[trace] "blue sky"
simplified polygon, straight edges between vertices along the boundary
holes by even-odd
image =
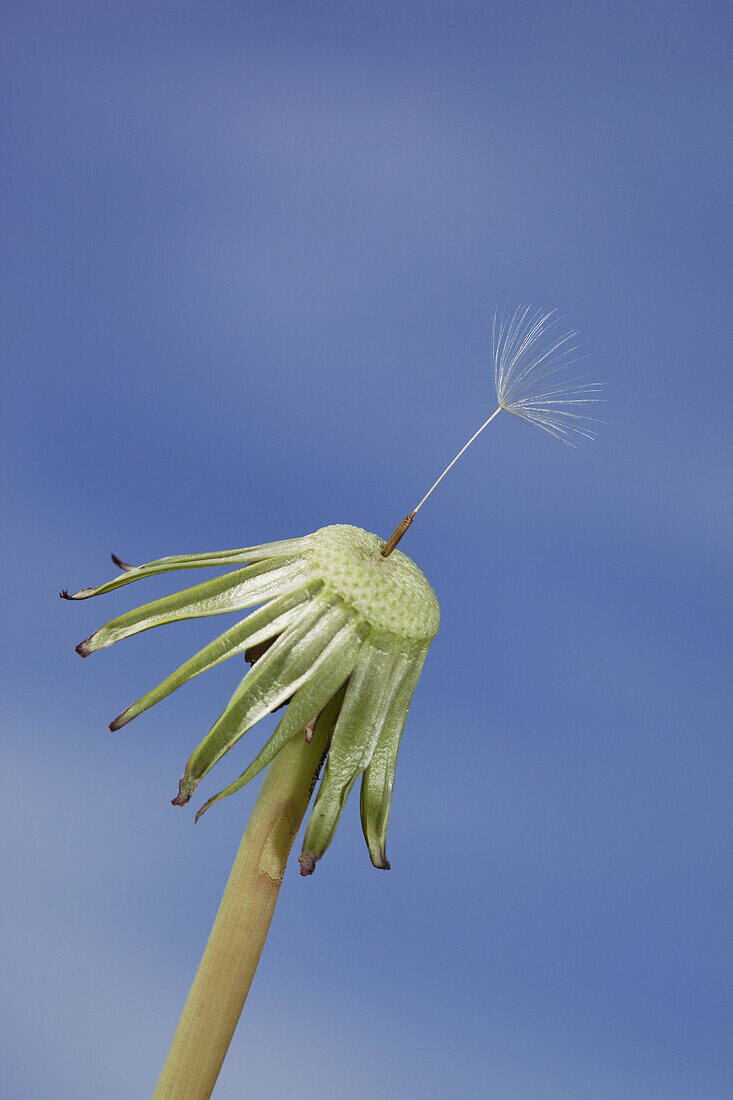
[[[4,5],[4,456],[6,819],[4,1096],[125,1099],[152,1091],[255,792],[225,801],[199,824],[169,806],[183,765],[240,677],[234,662],[210,672],[114,737],[106,723],[213,634],[206,621],[150,632],[81,663],[72,647],[113,614],[171,588],[164,579],[73,607],[55,593],[111,577],[110,551],[132,560],[299,535],[331,522],[351,522],[386,536],[492,408],[488,355],[493,308],[525,301],[560,310],[581,334],[589,373],[607,383],[606,425],[597,443],[575,454],[502,415],[439,487],[402,544],[436,587],[443,614],[403,739],[390,832],[390,875],[370,868],[353,801],[313,879],[287,875],[269,942],[215,1096],[352,1098],[497,1096],[511,1100],[724,1100],[733,1090],[728,1021],[731,977],[730,494],[730,142],[729,11],[713,3],[37,3]],[[238,773],[263,732],[217,767],[206,796]]]

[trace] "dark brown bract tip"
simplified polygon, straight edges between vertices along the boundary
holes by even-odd
[[[75,651],[82,657],[85,658],[93,651],[89,645],[90,639],[86,639],[75,647]]]
[[[313,857],[301,855],[299,858],[300,870],[301,876],[306,877],[312,875],[315,869],[316,861]]]
[[[185,806],[189,801],[197,786],[197,781],[193,781],[184,774],[179,782],[179,790],[177,795],[171,802],[172,805],[179,806]]]
[[[61,598],[74,601],[86,600],[93,596],[97,590],[94,588],[85,588],[71,594],[67,589],[62,589],[59,594]]]
[[[384,849],[380,849],[376,856],[370,853],[370,858],[373,865],[376,869],[389,870],[391,869],[391,865],[386,856],[386,852]]]
[[[130,571],[135,567],[122,560],[116,555],[113,552],[110,556],[113,563],[120,569],[125,572]]]

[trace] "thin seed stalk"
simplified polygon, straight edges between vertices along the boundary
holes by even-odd
[[[331,731],[326,721],[318,722],[311,742],[296,736],[280,752],[269,767],[239,847],[203,956],[196,973],[152,1100],[209,1100],[239,1019],[264,946],[290,851],[306,810]]]

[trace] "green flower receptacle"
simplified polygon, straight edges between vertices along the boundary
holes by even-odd
[[[269,763],[294,736],[311,736],[316,721],[328,724],[329,745],[324,772],[304,838],[300,872],[310,874],[333,837],[343,807],[356,780],[361,776],[361,821],[373,865],[387,869],[386,838],[398,749],[410,704],[428,648],[439,627],[439,606],[432,588],[418,567],[400,550],[383,557],[384,540],[357,527],[333,524],[303,538],[226,552],[166,558],[126,571],[112,582],[65,597],[83,600],[151,575],[179,569],[234,566],[233,571],[137,609],[107,623],[77,647],[82,657],[131,635],[164,623],[263,606],[236,623],[116,718],[110,727],[118,729],[193,677],[224,660],[267,642],[263,653],[247,673],[212,728],[188,760],[174,804],[185,805],[211,767],[261,718],[287,703],[284,714],[271,737],[240,777],[205,803],[196,818],[218,800],[242,788]]]

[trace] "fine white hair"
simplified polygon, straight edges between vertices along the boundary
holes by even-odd
[[[495,313],[492,328],[492,356],[495,387],[500,407],[571,446],[575,446],[595,436],[598,419],[587,414],[587,406],[600,400],[601,384],[568,373],[570,367],[581,358],[576,340],[577,331],[562,332],[558,311],[547,313],[535,307],[524,305],[511,311],[499,309]]]

